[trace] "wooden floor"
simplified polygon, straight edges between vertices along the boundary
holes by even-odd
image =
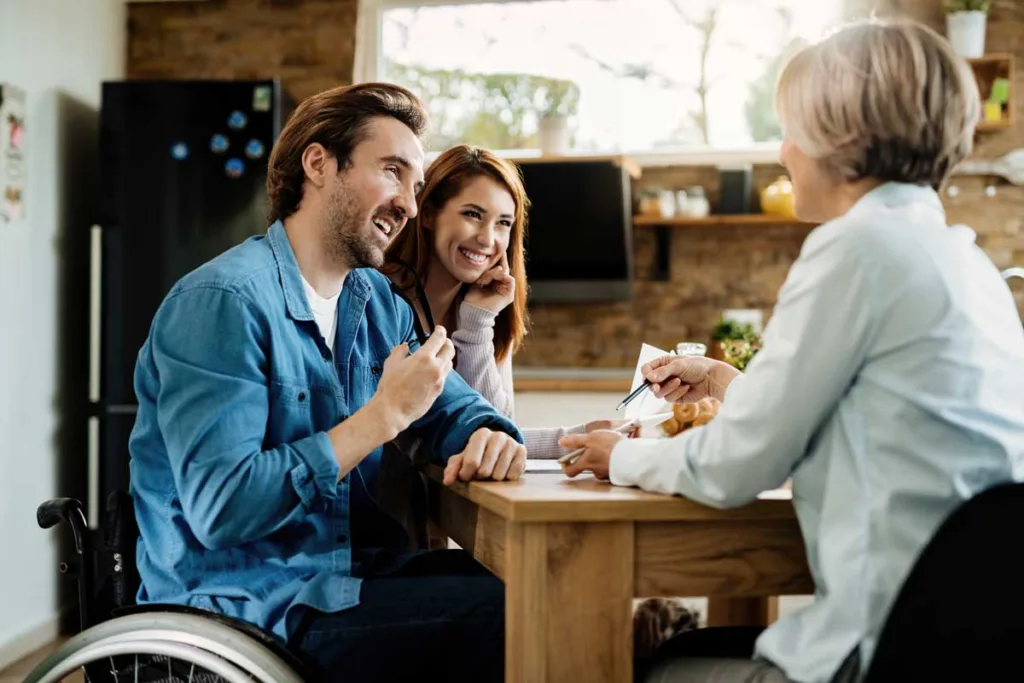
[[[0,671],[0,683],[22,683],[30,672],[47,656],[63,644],[64,638],[46,646],[17,662],[7,669]],[[80,683],[84,681],[83,675],[79,673],[64,680],[67,683]]]

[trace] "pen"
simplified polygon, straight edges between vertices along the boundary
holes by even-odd
[[[586,449],[585,447],[573,451],[559,458],[558,462],[562,464],[573,464],[581,456]],[[639,424],[639,418],[635,418],[617,428],[611,431],[619,433],[628,432]]]
[[[647,388],[651,385],[650,380],[645,379],[643,383],[638,388],[632,392],[616,407],[616,411],[620,410],[642,393]]]
[[[649,379],[645,379],[643,383],[638,388],[633,391],[616,407],[616,411],[620,410],[633,400],[652,384]],[[673,356],[677,355],[675,351],[670,351],[667,355]]]

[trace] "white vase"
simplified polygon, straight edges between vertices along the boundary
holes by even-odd
[[[538,122],[538,143],[542,154],[549,155],[565,154],[569,149],[570,136],[567,116],[556,116],[554,117],[541,117]]]
[[[984,56],[987,14],[981,11],[965,11],[947,14],[947,36],[954,50],[964,58],[975,58]]]

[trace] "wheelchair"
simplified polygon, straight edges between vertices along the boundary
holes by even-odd
[[[63,497],[43,502],[37,509],[37,523],[45,530],[65,521],[73,532],[75,562],[60,562],[60,573],[77,578],[80,631],[36,667],[26,678],[26,683],[53,683],[59,681],[85,681],[89,683],[222,683],[301,683],[323,677],[323,673],[269,634],[248,623],[211,612],[180,605],[135,605],[135,597],[140,581],[135,564],[135,546],[138,534],[131,497],[125,492],[113,492],[108,499],[100,529],[89,529],[79,500]]]

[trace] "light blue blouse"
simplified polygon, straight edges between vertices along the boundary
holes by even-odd
[[[627,440],[612,451],[611,482],[682,495],[720,508],[743,505],[792,476],[794,501],[816,587],[814,604],[775,623],[759,639],[755,655],[773,661],[792,681],[826,683],[853,650],[859,648],[862,673],[867,669],[888,612],[915,558],[944,518],[962,501],[997,483],[1024,480],[1024,333],[1010,291],[968,227],[947,225],[939,197],[931,188],[889,183],[869,192],[846,214],[813,230],[786,280],[765,333],[764,346],[743,375],[730,385],[717,420],[669,440]]]

